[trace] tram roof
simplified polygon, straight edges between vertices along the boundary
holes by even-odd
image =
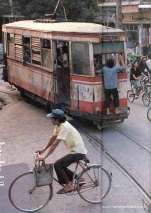
[[[85,33],[89,34],[100,33],[122,33],[123,31],[119,29],[109,27],[98,24],[93,23],[75,22],[56,22],[46,23],[36,22],[33,20],[25,20],[23,21],[19,21],[7,24],[4,25],[4,28],[16,28],[20,29],[31,30],[47,32],[55,32],[74,33]]]

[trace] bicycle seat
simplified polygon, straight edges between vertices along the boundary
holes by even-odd
[[[90,163],[90,161],[86,156],[85,158],[80,161],[84,161],[86,163]]]

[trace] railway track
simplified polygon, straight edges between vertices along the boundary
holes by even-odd
[[[81,133],[83,134],[89,139],[88,142],[92,144],[93,142],[93,147],[95,144],[95,148],[100,150],[101,149],[106,158],[113,164],[115,165],[115,167],[119,169],[132,183],[140,192],[142,195],[144,199],[143,200],[143,207],[145,203],[145,207],[147,211],[148,209],[148,212],[151,212],[151,194],[145,190],[145,188],[139,182],[136,177],[135,177],[119,162],[116,158],[112,156],[112,154],[107,151],[103,143],[103,139],[96,136],[90,134],[90,132],[80,125],[80,127],[78,123],[77,129],[78,128]],[[151,150],[146,150],[149,151]],[[144,147],[143,148],[144,150]]]
[[[151,154],[151,148],[146,147],[148,146],[143,145],[140,143],[135,139],[130,136],[126,133],[125,133],[122,131],[114,127],[111,127],[111,129],[115,131],[129,139],[129,141],[127,142],[131,143],[135,143],[136,145],[144,150],[149,154]]]

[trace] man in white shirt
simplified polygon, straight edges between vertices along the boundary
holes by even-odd
[[[53,132],[51,137],[46,147],[42,150],[38,151],[38,158],[39,160],[43,160],[47,158],[55,149],[60,142],[64,142],[65,145],[69,152],[68,154],[55,162],[54,167],[60,184],[64,185],[64,188],[58,191],[58,193],[65,193],[70,192],[74,190],[74,188],[72,184],[73,176],[73,172],[67,168],[69,165],[73,163],[83,159],[86,158],[87,150],[80,134],[66,119],[65,115],[63,111],[59,109],[56,109],[46,116],[51,119],[52,123],[54,126]]]

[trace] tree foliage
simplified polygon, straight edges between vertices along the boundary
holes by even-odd
[[[14,14],[20,15],[24,15],[25,17],[33,19],[42,17],[44,14],[48,14],[52,13],[56,5],[57,1],[58,0],[41,0],[43,1],[37,0],[13,0],[13,8]],[[66,9],[67,16],[69,20],[78,21],[93,21],[97,15],[98,9],[96,0],[64,0],[64,5]],[[9,0],[0,0],[0,14],[10,14],[10,11]],[[61,7],[59,7],[58,14],[58,16],[63,16],[63,11]]]
[[[0,0],[0,12],[1,16],[4,15],[12,13],[9,11],[11,11],[9,5],[9,1],[7,0],[3,1],[5,0]]]

